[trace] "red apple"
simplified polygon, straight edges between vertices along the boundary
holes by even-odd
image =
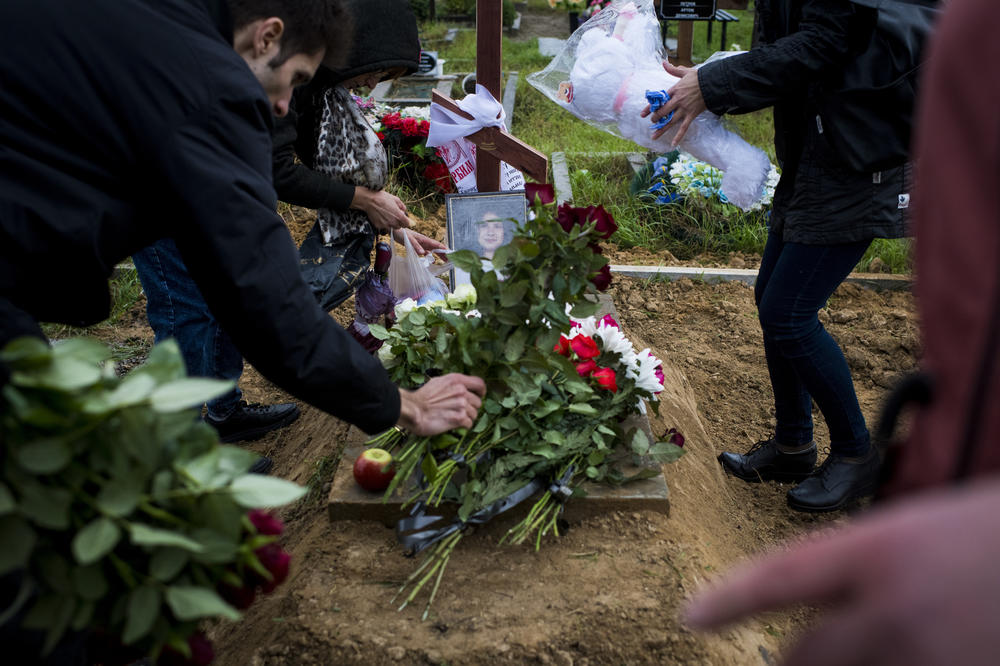
[[[377,448],[372,448],[363,451],[354,463],[353,472],[356,482],[363,488],[370,491],[378,491],[386,489],[395,475],[395,469],[392,456],[387,451]]]

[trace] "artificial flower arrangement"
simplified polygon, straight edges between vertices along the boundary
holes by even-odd
[[[586,4],[586,8],[581,11],[581,17],[589,18],[597,14],[604,8],[612,4],[612,0],[587,0]]]
[[[368,445],[395,450],[397,472],[385,495],[388,499],[399,487],[409,493],[406,503],[416,508],[396,526],[402,542],[412,553],[430,549],[424,561],[399,591],[409,590],[401,607],[408,605],[431,579],[437,577],[427,605],[428,610],[450,556],[467,525],[483,523],[521,501],[534,497],[532,509],[504,537],[510,543],[534,542],[537,548],[546,534],[558,534],[558,520],[565,500],[582,494],[585,480],[617,484],[657,474],[648,468],[628,479],[621,466],[642,459],[668,463],[683,454],[681,435],[671,431],[664,442],[652,443],[640,428],[629,425],[626,416],[642,412],[647,401],[653,405],[664,384],[660,361],[647,350],[635,350],[612,317],[596,318],[597,302],[587,298],[611,279],[597,241],[610,237],[617,225],[602,207],[574,208],[566,204],[553,211],[551,186],[547,187],[511,243],[495,251],[490,270],[472,251],[453,252],[450,260],[470,274],[473,287],[463,287],[441,301],[425,304],[401,303],[392,329],[371,326],[372,333],[386,342],[378,353],[393,380],[405,387],[421,384],[429,374],[457,372],[484,377],[488,389],[475,425],[431,437],[412,436],[393,429],[371,440]],[[457,516],[451,520],[427,514],[445,501],[457,506]],[[528,186],[530,198],[539,188]]]
[[[258,454],[233,446],[220,445],[216,432],[199,418],[198,405],[230,389],[231,382],[186,377],[182,358],[173,340],[154,346],[146,363],[121,378],[116,375],[108,348],[94,340],[72,339],[51,346],[35,338],[23,338],[10,343],[0,354],[12,374],[0,397],[0,458],[0,574],[18,576],[20,589],[12,606],[3,610],[4,623],[21,611],[20,629],[42,631],[47,652],[69,633],[87,632],[89,660],[95,663],[131,663],[146,657],[159,664],[208,664],[214,658],[211,645],[198,626],[206,618],[238,619],[259,592],[270,592],[288,576],[290,557],[278,541],[283,525],[260,507],[275,507],[299,499],[305,491],[289,481],[246,473]]]
[[[722,171],[681,151],[675,151],[657,158],[652,165],[652,184],[647,191],[654,195],[659,203],[668,203],[690,196],[717,201],[729,207],[733,206],[721,190],[723,175]],[[747,212],[763,211],[769,209],[780,175],[773,163],[765,182],[762,196],[751,205]]]
[[[373,116],[372,125],[386,150],[390,165],[421,193],[428,191],[440,194],[453,192],[454,188],[447,168],[437,149],[425,146],[430,126],[429,108],[412,106],[399,109],[373,103],[368,108],[364,99],[359,102],[365,112]]]

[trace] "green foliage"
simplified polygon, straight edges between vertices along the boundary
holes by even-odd
[[[386,494],[387,498],[414,473],[422,473],[425,482],[415,489],[406,502],[422,501],[433,506],[447,499],[458,504],[457,516],[462,521],[535,480],[544,478],[546,486],[562,478],[572,488],[587,480],[618,484],[626,482],[620,463],[643,455],[667,462],[680,451],[653,444],[622,426],[625,417],[636,412],[640,400],[654,397],[649,388],[640,387],[639,358],[630,345],[600,349],[595,341],[591,341],[594,369],[583,373],[563,337],[570,331],[571,317],[586,318],[598,310],[591,279],[607,262],[593,250],[599,236],[594,222],[566,230],[555,218],[555,205],[538,205],[510,243],[495,251],[491,269],[485,271],[480,257],[467,250],[450,254],[455,266],[468,272],[475,289],[475,311],[465,311],[471,306],[461,288],[443,302],[409,309],[398,308],[399,319],[391,329],[371,325],[372,334],[386,342],[379,353],[393,380],[407,387],[423,383],[427,376],[455,372],[482,376],[488,388],[474,426],[431,437],[409,437],[393,430],[368,443],[384,447],[398,445],[397,472]],[[545,492],[530,516],[511,531],[516,543],[554,530],[561,505]],[[435,573],[439,576],[458,537],[442,540],[410,582],[414,588],[404,606]],[[610,389],[596,380],[598,371],[610,374],[616,388]],[[574,211],[560,210],[560,221],[579,220]],[[611,225],[605,224],[602,233],[609,233]]]
[[[214,588],[226,577],[260,567],[253,550],[272,540],[244,527],[245,508],[290,503],[305,491],[290,482],[245,473],[256,454],[220,444],[214,430],[197,417],[201,403],[228,390],[230,383],[185,377],[179,351],[172,341],[153,348],[147,363],[121,379],[114,374],[109,350],[93,340],[71,339],[52,347],[32,337],[13,341],[0,354],[0,360],[11,369],[11,381],[0,393],[0,438],[3,442],[0,491],[0,574],[23,569],[25,585],[35,596],[24,595],[17,604],[29,604],[25,626],[45,629],[47,649],[53,647],[67,630],[94,627],[143,653],[155,656],[165,645],[182,644],[197,626],[190,621],[206,617],[239,618],[239,614],[218,596]]]

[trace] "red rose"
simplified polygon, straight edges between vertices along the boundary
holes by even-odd
[[[587,360],[576,364],[576,370],[579,376],[584,377],[590,376],[598,367],[596,363],[592,360]]]
[[[581,213],[587,209],[573,207],[565,203],[558,207],[557,211],[556,220],[567,233],[572,233],[574,227],[582,224],[584,219]]]
[[[385,141],[385,135],[384,133],[380,131],[376,131],[376,135],[378,139],[381,143]]]
[[[606,263],[591,280],[591,281],[599,291],[603,291],[607,289],[611,282],[610,266]]]
[[[402,118],[401,127],[402,134],[409,137],[418,136],[419,134],[419,129],[417,119],[410,117]]]
[[[613,218],[601,205],[588,207],[587,212],[586,222],[596,221],[595,232],[606,240],[616,231],[618,227]]]
[[[401,119],[399,113],[394,112],[384,116],[381,120],[382,125],[387,128],[394,129],[398,127],[401,123]]]
[[[423,137],[427,137],[429,133],[429,129],[430,125],[429,121],[425,120],[421,120],[418,125],[418,134]]]
[[[254,553],[264,567],[271,575],[272,579],[261,583],[261,588],[264,593],[269,593],[285,580],[289,572],[291,556],[275,543],[271,543],[256,549]]]
[[[569,342],[572,349],[580,359],[585,360],[593,359],[600,355],[600,351],[593,339],[588,336],[582,335],[577,335]]]
[[[239,587],[226,583],[222,583],[217,590],[220,596],[231,605],[238,609],[246,609],[250,607],[255,600],[256,592],[256,586],[252,584]]]
[[[678,431],[673,427],[668,430],[666,436],[667,440],[672,442],[679,447],[683,448],[685,441],[684,436]]]
[[[612,392],[616,392],[617,390],[615,370],[609,368],[599,368],[593,372],[592,376],[600,386]]]
[[[550,204],[555,201],[555,194],[553,184],[525,183],[525,195],[530,205],[534,205],[536,199],[540,200],[540,203],[544,205]]]
[[[432,182],[439,191],[445,193],[452,191],[452,185],[450,175],[446,166],[440,162],[434,162],[427,165],[423,172],[423,177]]]
[[[553,351],[561,355],[565,356],[569,356],[570,346],[570,340],[561,334],[559,341],[555,345]]]
[[[212,644],[203,633],[199,632],[188,637],[188,645],[191,651],[191,656],[187,663],[193,666],[208,666],[214,659],[214,652]]]
[[[283,531],[283,525],[282,521],[268,512],[259,509],[255,509],[248,512],[248,517],[251,523],[256,529],[258,533],[265,535],[280,535]]]

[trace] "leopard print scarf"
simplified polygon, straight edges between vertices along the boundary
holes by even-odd
[[[374,131],[365,119],[349,91],[342,86],[335,86],[328,89],[322,94],[315,163],[315,169],[341,182],[380,191],[384,187],[387,177],[387,159],[385,151]],[[318,209],[318,220],[324,243],[328,245],[356,234],[375,234],[374,229],[364,211],[352,209],[341,211],[329,209]]]

